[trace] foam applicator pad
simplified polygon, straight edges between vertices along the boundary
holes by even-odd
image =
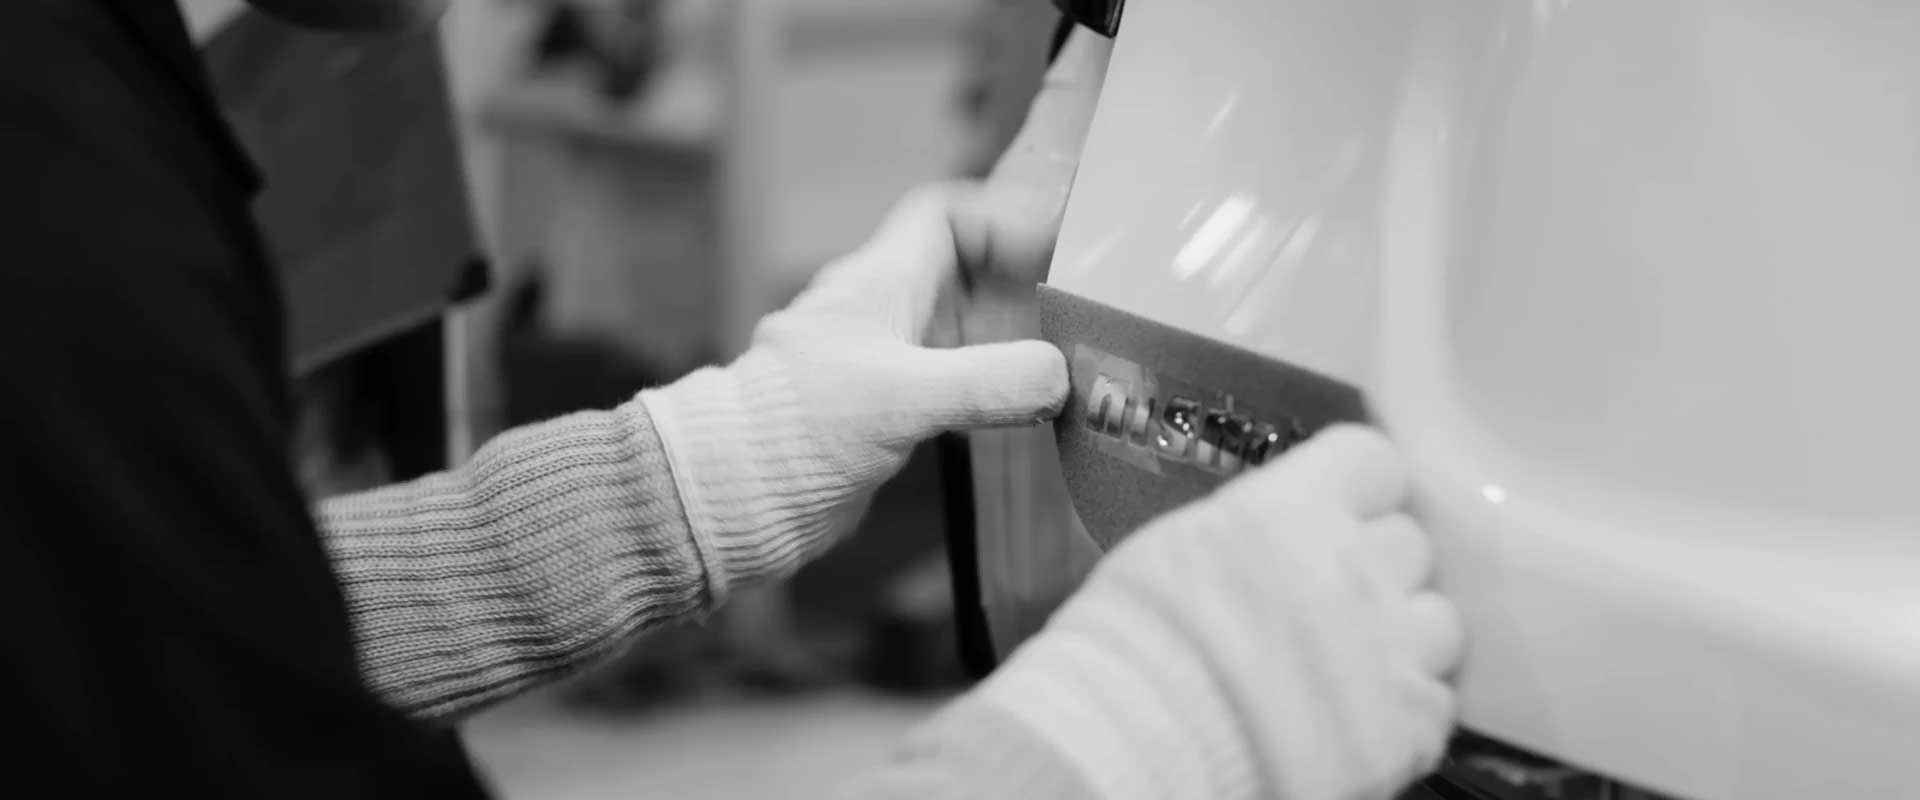
[[[1240,471],[1280,457],[1286,450],[1329,424],[1366,418],[1359,390],[1333,378],[1041,284],[1038,293],[1042,336],[1068,356],[1072,389],[1055,428],[1064,477],[1075,508],[1090,535],[1104,550],[1159,513],[1198,498]]]

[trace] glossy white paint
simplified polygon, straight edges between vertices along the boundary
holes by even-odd
[[[1461,676],[1464,720],[1475,729],[1656,789],[1696,798],[1896,797],[1912,795],[1909,761],[1920,744],[1920,280],[1920,4],[1858,0],[1486,0],[1416,3],[1363,0],[1132,0],[1049,282],[1101,301],[1365,385],[1377,416],[1405,448],[1417,474],[1417,510],[1440,542],[1442,583],[1464,609],[1472,641]]]

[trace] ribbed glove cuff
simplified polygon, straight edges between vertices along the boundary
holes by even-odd
[[[730,367],[701,369],[666,387],[640,394],[659,434],[699,552],[706,565],[713,603],[720,604],[731,588],[786,576],[826,545],[826,518],[839,494],[806,474],[808,430],[791,380],[777,361],[757,359]]]

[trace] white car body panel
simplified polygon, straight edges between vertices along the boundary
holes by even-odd
[[[1438,539],[1441,584],[1462,606],[1471,642],[1461,677],[1463,722],[1478,731],[1656,790],[1694,798],[1911,797],[1911,757],[1920,752],[1920,130],[1920,4],[1861,0],[1688,0],[1383,2],[1379,0],[1131,0],[1125,15],[1048,284],[1100,302],[1362,386],[1373,415],[1405,449],[1416,473],[1416,511]]]

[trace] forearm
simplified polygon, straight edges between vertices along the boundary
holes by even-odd
[[[690,531],[654,425],[637,399],[613,411],[580,413],[507,432],[490,442],[464,466],[415,481],[323,502],[316,514],[353,620],[363,673],[373,689],[395,706],[422,717],[459,713],[575,671],[613,653],[638,630],[707,612],[727,588],[715,584],[706,550]]]

